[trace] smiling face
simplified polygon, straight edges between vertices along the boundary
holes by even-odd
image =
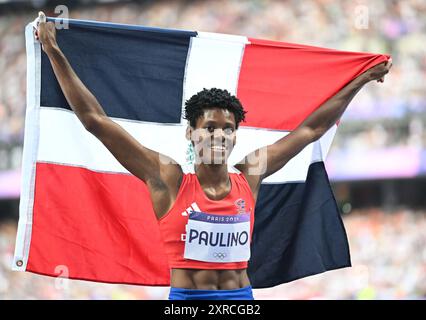
[[[195,128],[189,126],[187,132],[187,139],[191,140],[194,146],[195,154],[195,161],[198,165],[199,163],[210,164],[225,164],[236,142],[236,123],[234,114],[228,110],[219,108],[206,108],[202,116],[197,119]]]

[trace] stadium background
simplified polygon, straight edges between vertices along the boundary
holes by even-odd
[[[268,289],[254,290],[256,299],[426,299],[426,48],[426,0],[385,1],[347,0],[341,1],[315,0],[299,1],[234,0],[204,1],[43,1],[4,1],[0,2],[0,299],[166,299],[169,288],[114,285],[61,279],[11,271],[19,207],[20,175],[26,101],[26,61],[24,39],[24,27],[43,9],[48,16],[55,16],[54,7],[62,4],[68,6],[70,18],[95,20],[160,27],[234,34],[353,51],[362,51],[392,54],[393,67],[384,84],[370,83],[354,98],[342,120],[326,164],[335,194],[340,207],[349,238],[353,267],[329,272]]]

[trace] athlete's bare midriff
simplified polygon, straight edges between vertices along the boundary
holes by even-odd
[[[228,270],[219,270],[179,269],[172,269],[171,274],[171,287],[191,289],[210,290],[229,290],[242,288],[250,285],[250,283],[246,269]]]

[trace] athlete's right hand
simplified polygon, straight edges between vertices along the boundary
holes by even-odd
[[[41,42],[43,51],[47,52],[47,51],[56,46],[57,46],[56,37],[56,30],[55,26],[53,22],[46,22],[46,17],[44,13],[40,11],[39,13],[37,25],[37,29],[35,31],[35,38]]]

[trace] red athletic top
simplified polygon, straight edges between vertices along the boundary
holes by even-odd
[[[235,262],[209,262],[187,259],[184,258],[186,231],[186,226],[188,222],[189,213],[193,211],[199,211],[210,214],[219,215],[236,215],[250,212],[250,242],[251,240],[254,222],[254,214],[255,202],[250,188],[247,181],[242,173],[229,173],[231,184],[231,190],[229,194],[221,200],[212,200],[207,197],[200,184],[197,177],[194,173],[188,173],[183,175],[182,182],[175,203],[168,213],[159,220],[159,226],[168,260],[170,268],[205,269],[242,269],[247,268],[247,261]]]

